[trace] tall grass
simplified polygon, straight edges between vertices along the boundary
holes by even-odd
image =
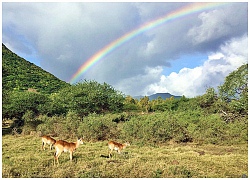
[[[107,141],[87,142],[76,150],[73,155],[73,161],[69,162],[69,153],[63,153],[60,157],[60,165],[53,165],[53,154],[55,150],[48,150],[43,151],[41,147],[41,138],[37,136],[31,136],[27,135],[19,136],[5,135],[2,139],[2,177],[7,178],[37,178],[41,177],[56,178],[90,178],[94,177],[107,178],[137,178],[141,177],[152,178],[156,177],[165,178],[184,178],[188,177],[199,178],[207,177],[216,178],[220,177],[223,178],[227,177],[238,178],[248,174],[248,154],[247,145],[228,146],[208,145],[199,145],[192,143],[179,144],[175,143],[167,145],[152,146],[148,145],[141,146],[134,142],[120,154],[114,153],[113,158],[107,158],[108,152]],[[74,142],[74,138],[66,140]]]

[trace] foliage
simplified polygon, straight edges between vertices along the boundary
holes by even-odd
[[[139,106],[142,110],[143,111],[148,113],[149,111],[150,106],[149,105],[149,97],[145,96],[142,98],[141,97],[139,103],[138,101]]]
[[[2,46],[2,96],[2,108],[3,118],[16,118],[21,120],[23,115],[27,112],[32,112],[35,116],[39,114],[50,114],[50,101],[48,95],[59,90],[64,87],[71,86],[68,84],[60,80],[51,74],[45,71],[39,67],[29,62],[10,51],[3,43]]]
[[[106,140],[113,138],[117,138],[118,134],[119,136],[119,131],[117,128],[117,123],[113,122],[113,117],[109,115],[102,116],[104,115],[99,116],[92,114],[85,118],[84,119],[83,123],[81,123],[78,129],[78,133],[82,133],[87,140],[95,141]]]
[[[199,98],[200,102],[199,100],[199,105],[203,108],[209,108],[217,99],[217,94],[215,93],[215,89],[213,88],[209,88],[205,91],[207,92]]]
[[[218,97],[217,93],[216,93],[214,88],[208,88],[206,91],[206,93],[204,95],[200,96],[197,97],[197,102],[200,107],[207,111],[207,113],[211,114],[212,113],[216,113],[220,111],[220,106],[218,102]]]
[[[248,64],[245,64],[240,67],[236,70],[232,72],[227,76],[223,85],[219,87],[219,94],[221,99],[226,102],[230,104],[229,105],[234,112],[245,113],[247,113],[248,109]]]
[[[163,99],[159,97],[157,100],[153,100],[151,103],[151,107],[152,111],[162,111],[160,112],[169,111],[173,111],[178,109],[179,105],[183,100],[183,98],[179,99],[174,99],[173,97],[169,98],[168,98],[165,100],[163,100]]]
[[[65,88],[61,90],[57,93],[53,95],[53,107],[59,111],[63,110],[67,112],[71,111],[77,113],[81,117],[85,116],[92,113],[96,113],[98,114],[108,112],[120,112],[123,107],[124,96],[122,94],[106,83],[101,84],[94,81],[89,81],[85,80],[85,81],[76,84]]]
[[[56,92],[61,88],[69,86],[69,84],[65,82],[60,80],[53,75],[45,71],[41,68],[29,62],[12,52],[3,44],[2,45],[2,81],[3,89],[13,91],[13,90],[18,91],[28,90],[30,88],[34,89],[38,92],[46,94],[50,94],[51,93]]]
[[[82,119],[72,112],[70,112],[65,116],[54,116],[49,118],[46,116],[40,116],[37,118],[38,120],[44,122],[40,124],[39,124],[36,129],[39,132],[44,135],[47,134],[60,137],[62,139],[70,138],[75,137],[80,137],[84,134],[79,134],[77,133],[77,129],[82,121]]]
[[[180,111],[172,113],[164,112],[166,113],[157,113],[141,115],[136,114],[132,115],[121,113],[123,114],[108,114],[104,115],[92,114],[82,119],[76,114],[72,112],[65,117],[61,116],[55,116],[51,117],[43,116],[39,116],[38,120],[44,122],[38,125],[36,130],[42,132],[42,134],[51,134],[62,137],[71,137],[72,135],[79,136],[84,136],[86,140],[95,141],[115,139],[122,139],[128,141],[136,141],[145,144],[165,144],[171,141],[179,143],[184,142],[210,143],[213,144],[230,144],[245,143],[249,140],[247,138],[248,130],[247,121],[236,121],[233,123],[227,123],[221,120],[219,114],[214,114],[208,115],[204,112],[200,110],[190,110],[183,112]]]
[[[153,143],[163,143],[168,141],[172,139],[177,142],[185,142],[192,141],[192,138],[188,135],[187,131],[175,118],[170,115],[166,114],[162,115],[163,114],[154,114],[147,116],[143,116],[135,118],[131,118],[131,120],[125,123],[123,128],[123,132],[125,137],[129,137],[135,139],[139,141],[143,141]]]
[[[124,102],[123,110],[127,112],[138,111],[140,110],[140,107],[138,105],[138,100],[133,98],[130,96],[126,96]]]
[[[12,118],[14,117],[20,119],[22,118],[24,114],[28,111],[30,111],[34,113],[34,115],[38,115],[40,113],[38,112],[43,112],[46,107],[45,105],[49,100],[47,96],[42,94],[25,91],[23,92],[14,91],[10,93],[7,101],[3,102],[3,110],[2,115],[3,113],[3,118]]]

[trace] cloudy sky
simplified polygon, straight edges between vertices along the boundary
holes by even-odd
[[[203,94],[208,87],[216,87],[222,84],[226,76],[243,64],[248,62],[248,5],[245,1],[241,3],[230,3],[183,16],[143,32],[120,46],[104,57],[79,77],[77,81],[85,79],[97,81],[101,83],[105,82],[127,95],[150,95],[155,93],[166,92],[176,95],[184,95],[188,98]],[[27,60],[41,67],[67,83],[82,64],[111,42],[147,23],[176,11],[191,4],[180,2],[119,2],[115,3],[101,2],[90,3],[85,2],[67,3],[53,3],[45,2],[41,3],[21,2],[14,3],[5,1],[2,5],[2,42],[11,50]]]

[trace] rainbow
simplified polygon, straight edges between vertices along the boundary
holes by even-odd
[[[213,3],[193,3],[186,6],[170,13],[161,17],[146,23],[131,31],[125,34],[119,38],[110,43],[104,47],[82,64],[81,66],[71,78],[69,81],[71,83],[75,82],[77,78],[78,78],[83,74],[95,64],[106,56],[120,46],[135,37],[144,32],[161,25],[171,20],[173,20],[192,14],[206,10],[219,6],[224,5],[229,3],[223,2],[215,3],[211,2]]]

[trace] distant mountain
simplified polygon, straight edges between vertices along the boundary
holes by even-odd
[[[165,100],[167,98],[169,98],[173,96],[175,99],[181,98],[183,96],[176,96],[169,93],[158,93],[148,96],[149,98],[149,100],[153,100],[158,98],[159,97],[160,97]],[[134,96],[133,98],[140,100],[140,98],[143,98],[145,96]]]
[[[53,75],[47,72],[41,68],[32,63],[31,63],[24,59],[20,57],[16,54],[11,51],[3,44],[2,45],[2,89],[4,90],[8,90],[12,91],[14,90],[21,91],[30,89],[34,91],[40,92],[46,94],[50,94],[54,92],[56,92],[60,89],[67,86],[71,85],[59,79]]]
[[[157,93],[149,96],[149,100],[158,99],[156,98],[160,97],[165,100],[167,98],[169,98],[173,96],[175,99],[181,98],[183,96],[176,96],[169,93]]]

